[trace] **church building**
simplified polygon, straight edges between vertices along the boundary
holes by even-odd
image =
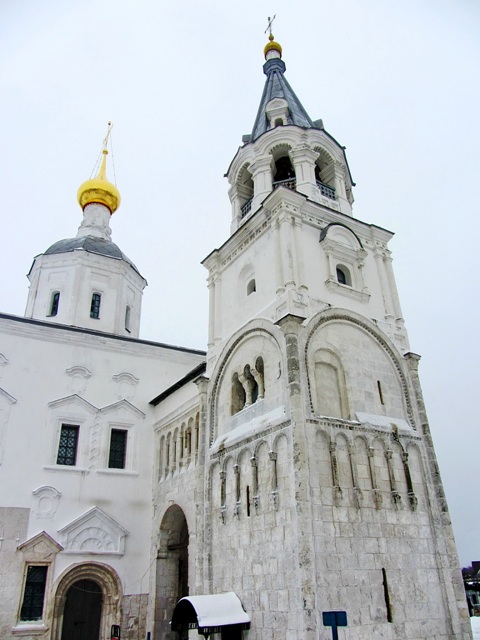
[[[347,625],[337,633],[350,640],[469,640],[471,630],[453,534],[417,374],[420,357],[410,351],[388,247],[393,232],[353,217],[353,182],[343,146],[316,120],[312,120],[286,79],[281,47],[271,35],[265,49],[265,86],[251,133],[244,138],[227,171],[231,209],[231,236],[202,261],[208,273],[209,321],[207,353],[140,339],[141,300],[146,281],[134,264],[111,239],[110,219],[120,204],[120,192],[107,178],[108,134],[97,176],[81,185],[77,196],[84,215],[75,237],[57,241],[33,261],[25,316],[0,315],[0,638],[58,640],[169,640],[199,637],[259,640],[316,640],[332,633],[324,624]]]

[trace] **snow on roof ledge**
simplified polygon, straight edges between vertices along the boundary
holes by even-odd
[[[249,628],[250,624],[250,617],[245,611],[241,602],[237,595],[233,592],[218,594],[190,596],[182,598],[176,605],[172,618],[172,631],[189,628],[185,626],[197,621],[199,630],[207,628],[216,628],[225,626],[242,624]],[[192,613],[197,620],[192,619]]]

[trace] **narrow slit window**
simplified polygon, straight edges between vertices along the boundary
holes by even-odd
[[[382,568],[383,587],[385,603],[387,615],[387,621],[391,624],[393,621],[392,609],[391,605],[389,592],[387,579],[386,572],[385,568]]]
[[[108,468],[125,469],[127,440],[127,430],[112,429],[111,433]]]
[[[20,621],[37,621],[42,619],[43,613],[46,584],[48,566],[44,565],[28,565],[25,583],[23,599],[20,615]]]
[[[246,499],[247,515],[249,518],[250,514],[250,488],[247,484],[246,491]]]
[[[71,466],[75,466],[76,462],[79,433],[79,425],[72,425],[62,424],[57,457],[57,464]]]
[[[50,306],[49,313],[48,315],[52,317],[57,315],[59,306],[60,292],[53,292]]]
[[[100,317],[100,313],[101,295],[98,293],[94,293],[92,296],[90,312],[90,317],[92,318],[99,319]]]
[[[131,307],[128,305],[126,306],[125,315],[125,330],[130,333],[131,310]]]
[[[384,405],[384,400],[381,383],[378,379],[377,381],[377,387],[380,400],[381,404]]]

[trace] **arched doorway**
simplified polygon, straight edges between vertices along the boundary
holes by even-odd
[[[171,631],[170,624],[175,606],[179,599],[189,594],[189,577],[188,573],[189,557],[188,551],[189,535],[188,527],[185,516],[181,508],[173,504],[165,513],[160,527],[159,546],[157,555],[156,580],[155,629],[155,640],[178,640],[183,638],[176,633]]]
[[[100,587],[95,581],[87,579],[76,581],[68,590],[66,596],[64,611],[61,640],[99,640],[102,609],[103,595]]]
[[[112,624],[121,625],[121,606],[123,595],[120,578],[113,568],[104,563],[77,563],[69,568],[60,576],[54,588],[55,593],[52,626],[52,640],[98,640],[109,637]]]

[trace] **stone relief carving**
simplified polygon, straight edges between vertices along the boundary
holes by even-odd
[[[136,388],[136,386],[140,380],[134,376],[134,375],[128,372],[122,372],[111,377],[117,385],[116,393],[116,397],[120,399],[124,398],[128,400],[134,399]]]
[[[35,517],[38,519],[52,519],[57,510],[59,501],[62,494],[52,486],[44,485],[31,492],[36,497],[36,503],[34,511]]]
[[[125,549],[125,538],[129,532],[121,525],[98,507],[94,507],[61,529],[59,531],[66,553],[71,554],[83,554],[87,553],[124,555]]]
[[[66,370],[66,374],[71,377],[71,389],[73,393],[81,395],[85,393],[88,379],[91,377],[92,373],[86,368],[82,366],[74,366]]]

